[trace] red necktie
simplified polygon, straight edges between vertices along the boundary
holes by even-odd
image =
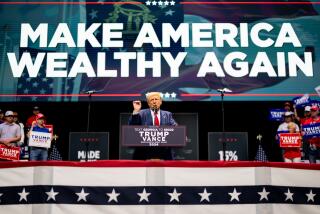
[[[154,115],[154,126],[160,126],[159,118],[158,117],[156,112]]]

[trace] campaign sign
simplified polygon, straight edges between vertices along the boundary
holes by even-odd
[[[309,104],[311,106],[318,106],[316,107],[320,108],[320,101],[315,100],[311,100]]]
[[[280,135],[280,147],[285,148],[294,147],[298,148],[301,147],[301,137],[300,133],[283,133],[281,134]]]
[[[109,158],[109,132],[70,132],[69,135],[69,160],[74,161],[87,161],[108,160]]]
[[[180,126],[182,125],[186,127],[186,136],[185,140],[187,145],[183,147],[171,147],[172,152],[175,160],[199,160],[199,140],[198,117],[198,113],[193,113],[174,113],[173,116],[175,120]],[[120,132],[119,133],[119,159],[132,159],[135,149],[135,147],[122,146],[122,126],[128,124],[128,121],[132,113],[121,113],[119,118],[120,122],[119,127]]]
[[[287,130],[285,131],[277,131],[277,143],[280,144],[280,135],[284,133],[289,133],[289,131]]]
[[[320,137],[320,123],[316,123],[314,124],[302,125],[302,132],[304,133],[303,137],[306,138]]]
[[[305,95],[301,97],[297,97],[293,99],[293,103],[294,103],[296,107],[303,107],[309,104],[310,100],[309,96],[310,95],[306,94]]]
[[[11,160],[19,160],[20,156],[20,148],[18,147],[9,147],[4,145],[0,145],[0,159]]]
[[[283,116],[285,112],[285,110],[283,109],[270,109],[269,114],[269,120],[272,121],[281,121],[283,120]]]
[[[46,129],[47,128],[52,135],[53,133],[53,125],[49,124],[46,124],[44,125]]]
[[[30,133],[29,141],[28,145],[33,147],[50,148],[51,144],[52,137],[51,133],[40,132],[32,131]]]
[[[225,160],[228,161],[244,161],[248,160],[248,133],[246,132],[208,132],[208,156],[209,160],[218,160],[222,161],[224,157],[223,147],[223,143],[225,143],[226,148],[225,153]]]
[[[186,126],[162,126],[158,127],[154,126],[122,126],[122,146],[147,146],[145,147],[154,146],[177,147],[186,145]]]

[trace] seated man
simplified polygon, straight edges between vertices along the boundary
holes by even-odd
[[[141,125],[158,126],[163,125],[176,126],[177,124],[173,118],[171,112],[160,110],[160,107],[162,103],[162,99],[159,92],[151,92],[146,95],[147,101],[149,108],[141,110],[141,101],[133,101],[133,109],[134,107],[133,113],[129,119],[129,125]],[[140,147],[135,149],[135,151],[132,158],[136,160],[155,159],[173,160],[172,150],[167,147]]]

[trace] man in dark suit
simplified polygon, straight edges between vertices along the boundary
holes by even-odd
[[[172,113],[167,111],[161,110],[160,109],[162,102],[161,94],[158,92],[151,92],[146,95],[148,104],[150,109],[145,109],[141,110],[141,101],[133,101],[133,109],[134,107],[133,113],[129,119],[129,125],[140,125],[157,126],[164,125],[175,126],[177,125],[176,121],[172,118]],[[173,159],[172,150],[167,147],[139,147],[134,149],[136,150],[133,155],[133,159],[139,160],[152,159],[158,159],[171,160]]]

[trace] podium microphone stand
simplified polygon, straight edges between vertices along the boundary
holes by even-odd
[[[87,95],[88,93],[88,106],[87,119],[87,123],[86,132],[89,133],[90,129],[90,123],[91,109],[92,95],[97,92],[94,90],[90,90],[85,92]],[[89,142],[88,141],[85,141],[86,155],[85,161],[87,162],[88,160]]]
[[[222,143],[223,157],[223,161],[226,161],[226,149],[225,132],[225,118],[224,101],[224,97],[225,93],[229,93],[233,92],[231,90],[227,88],[222,88],[224,89],[217,89],[218,92],[220,92],[221,102],[222,121]]]

